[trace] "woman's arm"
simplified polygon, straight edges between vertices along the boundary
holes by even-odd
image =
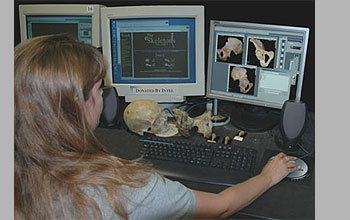
[[[288,156],[283,153],[280,153],[272,160],[267,163],[260,174],[251,178],[244,182],[233,186],[217,194],[198,191],[193,191],[196,198],[196,207],[194,215],[194,218],[226,218],[248,205],[271,187],[279,182],[291,172],[295,170],[298,164],[294,162],[297,158],[290,156]]]

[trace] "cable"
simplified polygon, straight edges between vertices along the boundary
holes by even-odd
[[[174,114],[167,108],[162,109],[165,110],[169,112],[172,117],[174,117]]]
[[[194,104],[195,103],[190,103],[186,102],[186,103],[181,104],[176,107],[179,108],[180,108],[180,107]]]
[[[306,154],[304,156],[298,157],[301,159],[310,155],[312,154],[304,148],[301,144],[298,144],[298,145]]]
[[[195,107],[202,104],[206,104],[209,102],[207,101],[205,102],[200,103],[192,104],[192,106],[190,106],[187,110],[186,108],[186,112],[190,112],[190,110],[191,110]]]

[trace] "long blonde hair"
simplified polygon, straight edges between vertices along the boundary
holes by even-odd
[[[14,183],[15,191],[14,198],[15,218],[20,219],[49,219],[62,218],[66,219],[83,218],[102,219],[102,214],[96,202],[85,193],[80,186],[86,184],[97,189],[99,185],[104,188],[108,194],[108,199],[115,212],[123,218],[129,217],[125,207],[123,193],[120,186],[140,187],[144,185],[148,178],[147,172],[150,168],[135,161],[127,161],[113,156],[95,137],[88,123],[83,105],[88,98],[93,85],[99,80],[104,78],[106,71],[106,64],[100,52],[91,46],[75,41],[64,35],[52,35],[33,38],[16,46],[14,52],[14,100],[15,114],[14,123],[15,127],[14,146]]]

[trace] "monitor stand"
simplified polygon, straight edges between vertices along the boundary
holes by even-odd
[[[230,121],[230,116],[218,115],[218,99],[214,99],[213,102],[213,114],[212,118],[213,126],[215,127],[219,126],[223,126],[229,123]]]
[[[231,115],[231,123],[236,127],[242,130],[250,132],[262,132],[270,130],[278,124],[280,118],[280,114],[274,110],[268,108],[243,104],[237,104],[235,108],[233,108]]]

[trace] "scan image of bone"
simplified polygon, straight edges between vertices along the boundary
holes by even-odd
[[[275,49],[276,41],[274,40],[259,39],[255,38],[250,38],[249,40],[248,51],[248,55],[247,64],[254,65],[267,68],[273,68],[274,60]]]
[[[225,62],[237,64],[242,64],[243,41],[243,37],[232,36],[218,35],[217,42],[217,56],[216,60],[220,62]]]
[[[231,65],[230,68],[229,86],[228,89],[229,92],[241,93],[245,94],[254,95],[254,91],[255,73],[255,68],[242,67],[238,66]]]

